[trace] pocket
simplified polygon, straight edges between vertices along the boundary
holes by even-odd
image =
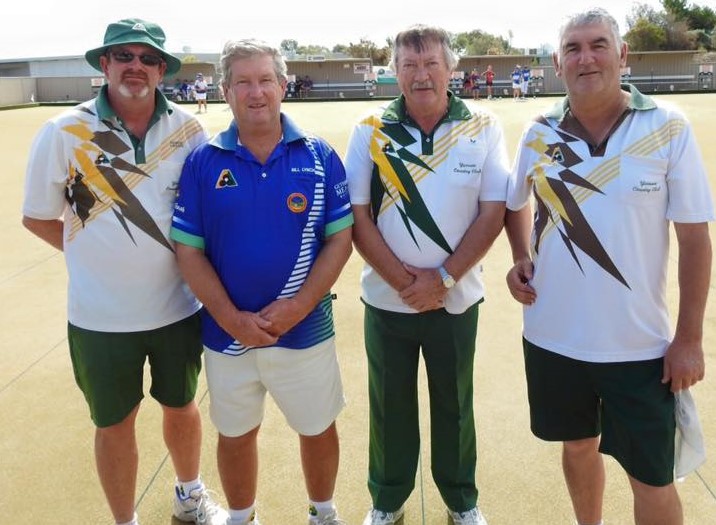
[[[292,174],[290,184],[285,185],[283,198],[287,209],[298,216],[307,215],[312,207],[317,184],[322,181],[322,178],[314,172],[312,168],[303,168],[307,170],[296,174]]]
[[[619,188],[621,201],[629,205],[642,206],[653,206],[665,203],[667,198],[666,173],[668,163],[666,159],[629,155],[622,155],[620,161]]]
[[[449,174],[454,184],[461,187],[479,190],[482,176],[482,170],[486,156],[486,150],[483,144],[467,137],[460,137],[457,144],[450,152],[450,170]]]

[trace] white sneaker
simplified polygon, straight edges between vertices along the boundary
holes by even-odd
[[[366,516],[362,525],[396,525],[403,522],[404,512],[404,508],[402,507],[394,512],[386,512],[375,509],[371,509]]]
[[[448,509],[448,525],[488,525],[486,520],[480,511],[478,507],[474,508],[464,512],[455,512]]]
[[[174,509],[173,514],[178,520],[199,525],[226,525],[229,521],[229,513],[218,504],[214,502],[205,486],[202,484],[191,490],[189,494],[185,494],[177,487],[175,488]],[[248,522],[252,524],[259,522]]]
[[[309,514],[308,521],[308,525],[347,525],[345,521],[339,518],[336,510],[334,509],[333,511],[326,515],[322,518]]]

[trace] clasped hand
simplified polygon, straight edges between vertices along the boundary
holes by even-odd
[[[306,316],[305,309],[293,298],[277,299],[266,306],[258,312],[238,311],[230,333],[238,341],[243,345],[252,347],[269,346],[277,342],[278,338],[291,329]]]
[[[399,292],[400,297],[405,304],[420,312],[439,309],[444,307],[447,290],[444,285],[437,269],[424,269],[415,267],[403,262],[404,269],[413,276],[413,283]]]

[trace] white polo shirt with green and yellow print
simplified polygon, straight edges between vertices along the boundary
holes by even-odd
[[[169,232],[178,183],[184,160],[195,147],[207,139],[206,132],[196,118],[169,102],[157,91],[157,106],[149,128],[141,141],[127,133],[107,102],[105,87],[96,98],[68,110],[47,122],[40,130],[33,143],[27,168],[23,215],[42,220],[64,219],[64,252],[68,274],[68,319],[73,325],[90,330],[109,332],[130,332],[154,329],[182,320],[198,310],[200,305],[181,278]]]
[[[663,356],[671,337],[666,298],[666,287],[669,246],[669,222],[697,223],[714,220],[714,210],[703,162],[690,126],[683,115],[673,107],[645,96],[632,87],[629,110],[605,143],[592,147],[578,135],[579,126],[570,115],[567,98],[528,126],[522,137],[510,182],[507,206],[513,210],[521,209],[533,196],[535,216],[532,235],[533,279],[531,283],[537,294],[535,303],[524,308],[524,337],[535,345],[571,358],[591,362],[616,362],[648,360]]]
[[[352,205],[371,204],[378,229],[391,250],[401,261],[420,268],[438,268],[458,245],[480,211],[480,202],[505,201],[509,168],[502,130],[493,114],[482,111],[472,110],[458,98],[449,93],[449,111],[431,134],[424,134],[407,114],[402,96],[385,108],[362,119],[354,129],[349,142],[345,163]],[[361,279],[363,300],[374,307],[394,312],[415,313],[370,265],[365,265]],[[478,264],[465,274],[447,294],[445,308],[450,313],[459,314],[483,298],[482,267]]]

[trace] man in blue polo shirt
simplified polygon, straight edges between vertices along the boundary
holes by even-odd
[[[518,101],[521,97],[522,75],[522,71],[519,64],[516,65],[511,74],[512,86],[513,96],[513,100]]]
[[[218,464],[231,515],[230,524],[257,524],[255,501],[257,481],[257,433],[263,417],[265,393],[269,392],[300,438],[302,461],[309,500],[308,524],[333,525],[341,523],[332,500],[339,460],[335,419],[345,403],[335,349],[330,290],[351,253],[353,219],[344,168],[336,153],[321,139],[304,134],[279,108],[287,85],[287,66],[277,49],[255,40],[228,42],[221,57],[223,91],[235,117],[228,129],[194,151],[187,159],[181,177],[171,236],[177,243],[177,254],[181,272],[204,306],[203,329],[212,420],[219,431]]]
[[[526,99],[529,93],[529,83],[531,76],[531,71],[528,65],[523,65],[521,72],[522,76],[521,87],[521,98]]]

